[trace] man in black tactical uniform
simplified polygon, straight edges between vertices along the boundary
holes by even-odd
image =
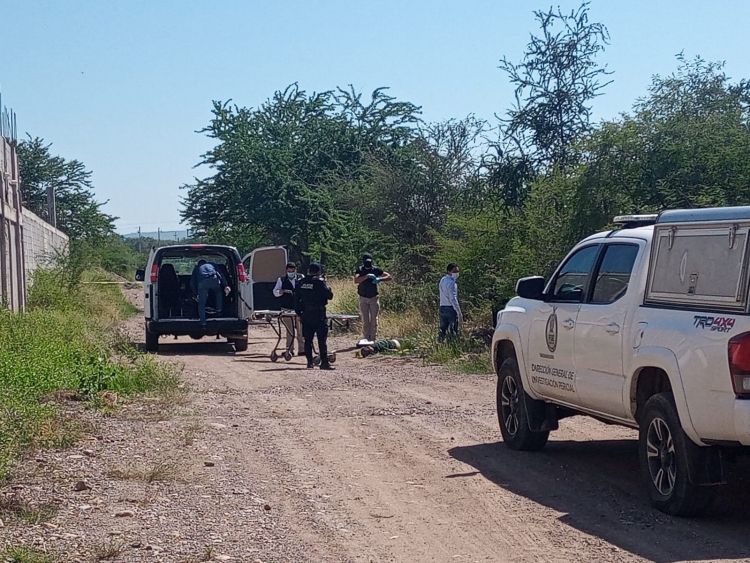
[[[319,264],[311,263],[308,269],[308,275],[297,287],[295,294],[295,311],[302,320],[302,328],[304,339],[304,347],[308,370],[313,367],[313,337],[317,334],[318,345],[321,362],[320,369],[327,370],[335,369],[329,362],[327,345],[328,325],[326,314],[326,305],[333,297],[333,292],[327,284],[321,277],[321,269]]]

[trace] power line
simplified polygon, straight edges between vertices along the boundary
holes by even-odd
[[[159,221],[153,222],[145,222],[123,223],[118,223],[118,227],[138,226],[147,225],[175,225],[184,227],[188,226],[182,223],[172,222],[167,222],[167,223]]]

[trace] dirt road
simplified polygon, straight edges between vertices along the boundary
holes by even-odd
[[[263,496],[278,508],[293,541],[302,547],[308,561],[406,562],[425,561],[633,561],[734,560],[750,557],[746,487],[736,487],[709,520],[688,522],[669,518],[648,508],[638,479],[635,432],[581,418],[567,419],[544,452],[533,454],[511,452],[500,444],[494,405],[494,378],[460,375],[411,361],[388,358],[356,360],[351,353],[341,353],[336,373],[304,370],[300,360],[276,365],[267,360],[268,335],[254,330],[251,352],[234,356],[221,345],[192,345],[190,356],[180,344],[164,346],[167,354],[181,355],[189,371],[227,393],[213,418],[246,430],[220,436],[235,452],[234,465],[265,483]]]
[[[273,364],[267,359],[273,341],[268,330],[252,329],[250,351],[238,355],[222,342],[163,341],[160,357],[183,363],[185,376],[195,390],[191,403],[169,418],[124,416],[104,430],[121,437],[100,448],[100,466],[86,458],[88,477],[104,509],[89,511],[89,535],[103,540],[112,529],[130,545],[117,556],[123,561],[192,561],[203,545],[206,559],[273,562],[415,562],[722,561],[745,561],[750,559],[750,499],[748,463],[733,465],[733,482],[709,518],[691,521],[672,519],[649,508],[638,479],[635,432],[582,418],[567,419],[542,453],[510,452],[500,443],[494,404],[495,380],[491,377],[454,374],[443,368],[421,366],[419,361],[381,357],[355,359],[352,352],[339,353],[336,372],[305,370],[301,359]],[[135,484],[113,481],[111,466],[126,459],[141,463],[166,460],[177,464],[179,476],[171,481]],[[121,507],[136,506],[134,518],[112,518]],[[153,502],[127,505],[128,495],[146,499],[150,493]],[[343,349],[355,339],[334,339],[335,348]],[[77,556],[91,552],[80,540]],[[65,512],[52,521],[65,528]]]

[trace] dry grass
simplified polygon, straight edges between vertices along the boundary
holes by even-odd
[[[0,552],[0,559],[5,563],[54,563],[57,559],[53,556],[37,550],[25,547],[10,547],[5,550]]]
[[[437,287],[430,284],[406,286],[393,283],[381,285],[381,308],[378,333],[379,337],[397,339],[401,342],[402,350],[398,353],[421,356],[428,364],[447,365],[460,373],[483,374],[492,372],[488,353],[483,344],[470,337],[471,329],[477,326],[467,323],[461,326],[461,334],[457,342],[437,344],[438,320],[438,302]],[[331,312],[359,313],[357,290],[351,279],[328,280],[334,292],[334,298],[329,307]],[[489,311],[477,310],[470,315],[480,327],[491,325]],[[354,322],[351,328],[356,336],[361,332],[361,322]]]
[[[171,462],[160,461],[152,464],[144,468],[119,468],[108,471],[107,475],[112,478],[123,480],[138,480],[150,484],[159,481],[171,481],[175,479],[178,473],[178,464]]]
[[[0,497],[0,514],[8,518],[12,518],[19,519],[28,523],[36,525],[50,520],[54,517],[57,507],[51,504],[33,504],[25,500],[17,493],[6,494]]]
[[[381,284],[381,311],[379,317],[379,335],[386,338],[409,339],[426,343],[434,340],[437,330],[437,325],[434,319],[437,306],[430,308],[424,303],[429,299],[424,294],[425,288],[414,289],[415,297],[412,305],[404,307],[403,303],[409,303],[410,289],[388,284]],[[353,314],[359,314],[359,302],[357,292],[357,286],[349,279],[334,279],[328,281],[334,293],[334,298],[328,306],[330,312]],[[355,320],[352,324],[352,331],[357,335],[361,330],[361,322]],[[437,289],[435,289],[435,300],[437,300]]]
[[[93,547],[93,561],[100,561],[113,559],[119,556],[125,549],[125,542],[117,541],[110,539],[103,543],[97,544]]]

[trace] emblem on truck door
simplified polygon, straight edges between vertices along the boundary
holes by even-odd
[[[552,309],[554,310],[548,319],[546,326],[546,342],[548,349],[550,353],[554,353],[556,349],[557,344],[558,330],[557,322],[556,309]]]

